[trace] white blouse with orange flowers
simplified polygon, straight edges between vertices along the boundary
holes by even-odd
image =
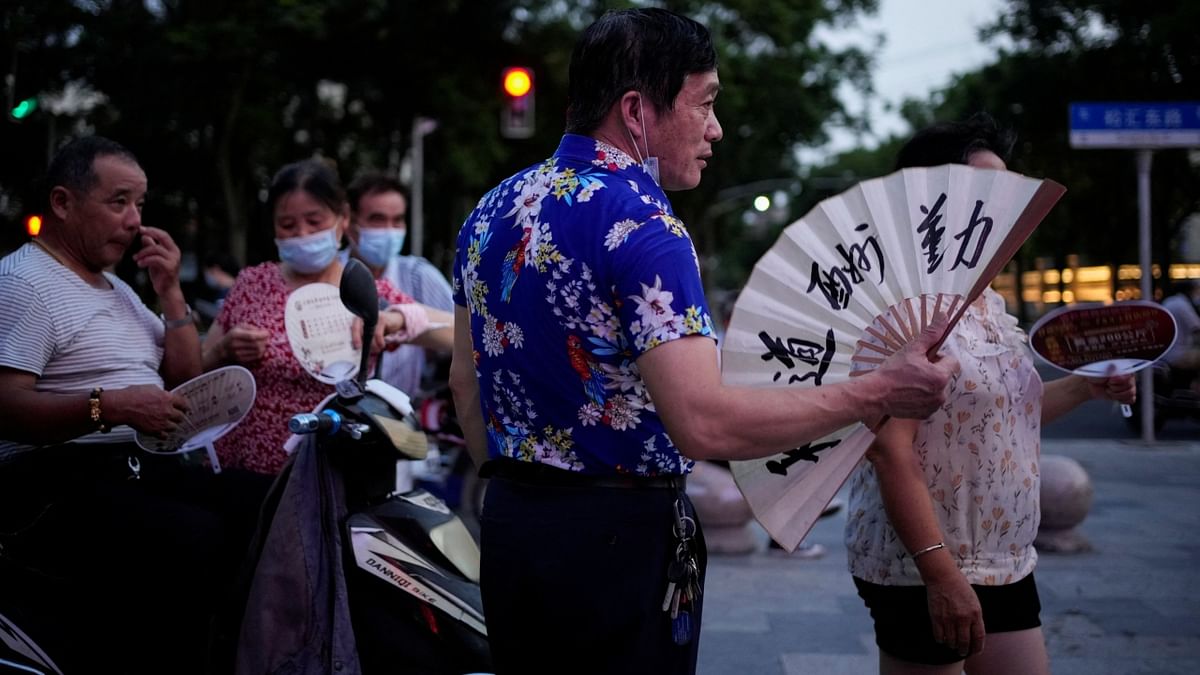
[[[947,549],[972,585],[1012,584],[1032,572],[1038,558],[1033,546],[1039,522],[1039,490],[1040,422],[1043,387],[1015,318],[1006,313],[1003,298],[989,288],[962,316],[944,350],[960,359],[961,371],[951,382],[947,404],[918,426],[914,449],[918,455]],[[849,516],[845,532],[850,572],[861,580],[884,585],[916,585],[922,583],[916,566],[888,520],[874,468],[865,460],[850,478]]]

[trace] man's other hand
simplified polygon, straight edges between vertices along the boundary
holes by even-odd
[[[121,389],[105,390],[101,395],[101,407],[104,421],[111,425],[128,425],[141,432],[162,437],[173,431],[184,421],[189,410],[188,402],[184,397],[166,391],[156,385],[136,385]]]

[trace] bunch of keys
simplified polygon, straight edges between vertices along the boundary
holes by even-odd
[[[677,498],[674,506],[675,516],[673,531],[678,542],[674,558],[668,566],[667,574],[668,584],[661,611],[668,612],[672,621],[672,634],[674,642],[680,646],[686,645],[692,640],[694,628],[690,609],[702,594],[699,579],[699,569],[692,546],[692,541],[696,531],[696,524],[693,518],[687,515],[682,500]]]

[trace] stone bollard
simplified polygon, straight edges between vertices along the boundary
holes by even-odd
[[[1040,551],[1056,553],[1077,553],[1091,550],[1090,542],[1075,529],[1086,517],[1093,503],[1093,486],[1088,475],[1081,465],[1073,459],[1064,456],[1043,455],[1040,464],[1041,487],[1040,492],[1041,520],[1034,544]]]
[[[693,502],[702,525],[708,551],[714,554],[748,554],[756,548],[756,537],[751,525],[753,514],[735,483],[730,471],[721,466],[701,461],[696,464],[687,482],[687,492]]]

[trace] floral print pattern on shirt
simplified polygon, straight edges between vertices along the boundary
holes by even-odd
[[[1039,523],[1039,489],[1040,425],[1043,387],[1015,318],[1005,313],[1003,297],[988,288],[963,316],[946,343],[948,351],[959,359],[962,371],[952,379],[946,404],[918,427],[915,446],[946,546],[971,584],[980,585],[1010,584],[1032,572],[1038,558],[1033,546]],[[849,516],[845,531],[851,574],[866,581],[886,585],[921,585],[919,572],[886,516],[875,469],[865,460],[851,477]]]
[[[460,230],[454,270],[455,301],[470,312],[475,361],[490,457],[503,456],[587,473],[678,474],[689,471],[692,463],[680,455],[668,437],[635,363],[641,354],[667,342],[689,335],[713,336],[713,325],[703,293],[695,249],[683,223],[674,215],[664,193],[633,159],[614,147],[584,136],[566,135],[553,157],[509,178],[485,195]]]

